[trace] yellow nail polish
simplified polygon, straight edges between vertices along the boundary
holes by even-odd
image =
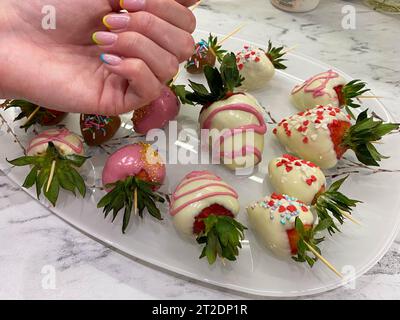
[[[109,29],[112,29],[112,27],[108,24],[106,20],[107,16],[104,16],[102,20],[103,24]]]
[[[96,33],[93,33],[92,36],[92,40],[95,44],[100,45],[100,43],[96,38]]]

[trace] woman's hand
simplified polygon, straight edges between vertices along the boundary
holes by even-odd
[[[109,115],[127,112],[145,105],[159,96],[162,85],[177,73],[179,63],[189,58],[193,51],[194,42],[191,34],[195,28],[195,19],[191,11],[184,6],[194,5],[195,0],[122,0],[121,4],[129,13],[116,13],[121,9],[117,0],[99,0],[93,1],[71,0],[36,0],[24,1],[2,0],[0,8],[0,92],[4,98],[22,98],[44,106],[63,111],[89,113]],[[45,30],[42,26],[42,21],[46,14],[42,12],[43,7],[51,5],[55,8],[56,29]]]

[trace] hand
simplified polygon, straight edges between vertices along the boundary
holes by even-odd
[[[195,27],[195,19],[192,12],[183,5],[192,5],[197,1],[191,0],[125,0],[120,2],[129,13],[119,14],[120,7],[117,0],[99,0],[93,1],[71,0],[36,0],[24,1],[2,0],[0,6],[0,98],[16,98],[25,99],[43,106],[62,111],[111,115],[127,112],[140,107],[157,98],[161,91],[162,84],[173,77],[178,72],[178,64],[191,56],[194,44],[191,34]],[[46,30],[42,29],[42,7],[49,5],[56,7],[56,30]],[[99,45],[93,43],[91,35]],[[102,22],[103,16],[108,29]]]

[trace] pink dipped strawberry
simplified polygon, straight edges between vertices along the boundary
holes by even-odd
[[[46,198],[55,206],[59,195],[60,189],[63,189],[72,192],[75,196],[76,190],[84,197],[86,193],[86,187],[83,179],[77,171],[84,163],[88,159],[84,155],[83,145],[81,139],[75,134],[64,128],[62,129],[52,129],[44,131],[31,140],[27,149],[27,155],[8,162],[15,166],[30,166],[31,170],[23,183],[23,187],[30,188],[36,185],[37,198],[40,197],[42,190]]]
[[[245,227],[235,220],[240,208],[238,200],[238,196],[234,189],[227,184],[219,177],[208,171],[195,171],[186,175],[173,193],[170,212],[176,229],[183,234],[190,236],[196,236],[198,244],[205,244],[200,258],[207,257],[209,264],[214,263],[217,257],[225,258],[229,260],[234,261],[239,253],[238,249],[241,248],[241,240],[243,240]]]
[[[34,104],[30,102],[23,100],[8,100],[5,105],[5,110],[12,108],[18,107],[21,111],[14,121],[20,120],[24,118],[28,118],[27,119],[24,124],[19,127],[22,128],[26,131],[34,124],[38,124],[42,126],[51,126],[59,124],[66,117],[67,113],[42,107]]]
[[[353,115],[350,108],[357,108],[361,106],[355,101],[356,98],[369,91],[366,87],[366,83],[358,79],[348,82],[338,73],[332,70],[328,70],[328,71],[318,74],[305,81],[303,84],[295,86],[291,93],[292,100],[295,106],[302,111],[320,105],[331,105],[338,108],[346,107],[348,113],[353,117]]]
[[[137,110],[135,110],[132,119],[135,132],[144,135],[153,129],[163,129],[169,122],[175,120],[179,113],[181,104],[191,104],[191,102],[186,99],[186,91],[184,85],[174,85],[172,80],[169,85],[164,87],[160,96],[150,104]]]
[[[113,153],[107,160],[104,167],[102,177],[102,181],[105,188],[108,192],[98,203],[98,208],[102,208],[106,217],[112,212],[114,221],[119,211],[124,209],[122,232],[125,233],[130,221],[132,210],[138,209],[140,217],[143,217],[143,212],[145,208],[155,218],[162,220],[160,211],[155,202],[165,202],[164,198],[157,192],[164,181],[166,173],[165,165],[160,156],[149,144],[143,143],[136,143],[124,147]]]
[[[359,114],[355,124],[351,123],[350,116],[345,114],[341,109],[330,106],[320,106],[299,113],[293,116],[283,119],[273,131],[280,142],[286,147],[288,151],[325,169],[334,167],[347,150],[353,150],[359,161],[366,165],[379,166],[379,162],[385,157],[378,152],[374,146],[374,143],[382,139],[383,136],[400,127],[394,123],[385,123],[372,117],[368,117],[367,110]]]

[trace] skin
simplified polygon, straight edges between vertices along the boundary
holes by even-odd
[[[110,115],[125,113],[144,106],[158,97],[165,81],[173,77],[178,72],[178,64],[189,58],[193,51],[194,42],[191,34],[194,30],[196,22],[193,14],[186,6],[192,6],[196,1],[190,0],[146,0],[144,10],[139,12],[129,12],[130,22],[125,30],[112,31],[118,35],[118,40],[111,46],[98,46],[90,39],[95,31],[109,31],[102,21],[103,17],[120,9],[118,0],[98,0],[89,2],[80,0],[33,0],[27,1],[1,0],[0,7],[0,97],[25,99],[40,105],[62,111]],[[56,9],[57,26],[55,30],[44,30],[41,25],[44,16],[41,12],[44,5],[53,5]],[[107,65],[100,60],[100,53],[108,53],[124,57],[121,63],[116,66]],[[159,66],[162,60],[163,67]]]

